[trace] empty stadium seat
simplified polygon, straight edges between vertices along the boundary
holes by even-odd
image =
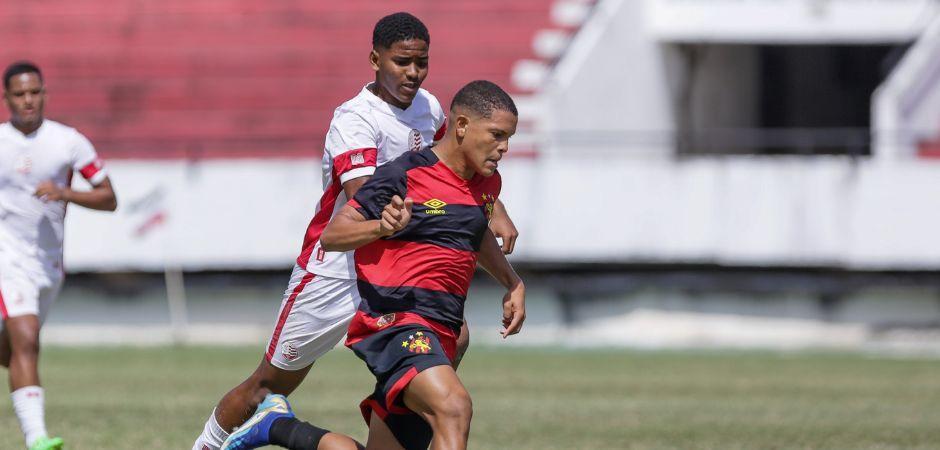
[[[374,77],[367,61],[373,24],[383,15],[399,10],[411,11],[427,24],[432,36],[430,74],[424,86],[447,104],[458,88],[470,79],[492,79],[514,94],[527,94],[511,83],[511,69],[518,60],[535,59],[532,42],[539,30],[551,27],[552,0],[467,0],[459,2],[401,1],[390,8],[386,2],[359,0],[330,1],[324,0],[270,2],[262,0],[146,0],[130,2],[99,0],[46,0],[42,2],[22,2],[0,9],[0,61],[4,64],[20,59],[33,60],[44,69],[49,95],[47,116],[76,127],[90,137],[105,157],[316,156],[320,151],[333,109]]]

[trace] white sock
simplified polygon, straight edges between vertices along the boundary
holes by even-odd
[[[223,442],[228,438],[229,434],[219,425],[215,416],[215,408],[206,422],[202,433],[195,442],[192,450],[219,450]]]
[[[44,419],[44,389],[38,386],[28,386],[19,389],[11,393],[15,413],[19,420],[21,429],[28,447],[32,446],[38,438],[47,437],[47,432]]]

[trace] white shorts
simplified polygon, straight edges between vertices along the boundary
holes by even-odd
[[[310,273],[295,264],[289,284],[284,294],[277,321],[266,352],[266,358],[272,365],[285,370],[299,370],[308,366],[339,343],[345,335],[349,324],[359,306],[360,298],[356,280],[324,277]]]
[[[29,270],[13,262],[0,260],[0,316],[4,321],[9,317],[15,317],[27,315],[36,315],[42,324],[46,318],[52,305],[58,296],[64,278],[61,270],[56,267],[50,267],[45,270]]]

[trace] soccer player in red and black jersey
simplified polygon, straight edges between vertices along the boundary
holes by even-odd
[[[355,251],[357,310],[349,327],[346,344],[364,361],[376,378],[375,392],[360,405],[370,431],[366,449],[425,449],[433,442],[435,450],[466,449],[472,412],[470,397],[452,366],[457,352],[457,337],[463,323],[463,309],[471,279],[478,263],[508,290],[503,298],[503,338],[519,332],[525,319],[525,287],[508,262],[488,225],[502,185],[496,168],[509,147],[509,138],[515,133],[518,113],[511,97],[489,81],[475,81],[462,88],[453,99],[446,135],[436,146],[408,153],[380,167],[332,219],[319,239],[326,251]],[[250,449],[270,442],[291,449],[343,450],[360,448],[357,443],[295,418],[284,395],[269,394],[247,425],[244,437],[226,444],[225,449]]]
[[[367,448],[391,448],[388,443],[396,440],[406,450],[426,449],[431,442],[436,450],[466,448],[472,411],[470,398],[451,364],[456,352],[456,339],[463,322],[464,302],[477,262],[508,290],[503,300],[503,337],[518,333],[524,319],[524,285],[505,258],[487,224],[501,187],[497,164],[507,151],[509,138],[515,133],[518,113],[511,98],[494,83],[475,80],[457,92],[451,107],[450,132],[438,145],[402,157],[378,170],[325,230],[323,240],[332,250],[356,249],[356,266],[361,304],[350,326],[346,343],[367,365],[377,379],[374,393],[360,405],[370,430]]]
[[[205,422],[202,432],[193,444],[192,450],[241,450],[267,442],[266,437],[254,435],[254,429],[265,426],[255,416],[264,415],[268,403],[256,410],[259,400],[268,393],[288,395],[306,378],[314,362],[342,339],[358,307],[356,275],[352,252],[327,252],[319,242],[323,230],[332,218],[370,177],[376,169],[404,153],[418,150],[437,141],[445,134],[446,114],[436,97],[420,87],[429,72],[430,35],[425,25],[411,14],[401,12],[384,16],[374,27],[369,60],[374,70],[374,78],[353,98],[336,109],[326,139],[323,162],[324,193],[304,237],[302,249],[284,294],[274,330],[264,356],[253,373],[223,396]],[[489,227],[503,242],[503,251],[511,254],[518,232],[501,203],[497,200]],[[455,368],[468,345],[469,335],[465,326],[458,342],[458,355],[454,362]],[[323,440],[332,441],[335,435]]]
[[[454,98],[446,136],[436,146],[406,154],[380,168],[331,221],[320,239],[327,251],[355,251],[360,307],[350,326],[346,343],[366,364],[377,380],[374,392],[360,406],[370,430],[366,449],[425,450],[431,444],[435,450],[466,449],[472,412],[471,398],[451,365],[456,353],[456,339],[462,325],[464,302],[477,263],[508,289],[503,299],[503,338],[519,332],[525,319],[525,289],[487,225],[501,187],[497,164],[508,150],[508,141],[517,128],[517,111],[510,96],[490,81],[473,81],[461,89]],[[325,449],[320,440],[327,432],[293,417],[283,397],[271,395],[277,417],[265,434],[275,435],[291,449]]]

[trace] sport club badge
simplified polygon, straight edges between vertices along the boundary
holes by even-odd
[[[418,151],[422,149],[423,143],[423,139],[420,132],[416,129],[412,129],[410,133],[410,151]]]
[[[377,320],[376,325],[379,328],[383,328],[388,326],[394,323],[396,318],[396,313],[389,313],[382,316]]]
[[[282,344],[282,353],[285,358],[289,361],[294,361],[300,357],[299,352],[295,345],[293,341],[287,341]]]
[[[482,199],[485,212],[487,219],[491,218],[493,213],[495,201],[496,201],[496,196],[491,194],[482,193]]]
[[[431,342],[428,336],[426,336],[423,332],[419,331],[409,336],[409,340],[403,341],[402,347],[407,349],[410,353],[419,353],[424,354],[428,353],[432,350],[431,346]]]

